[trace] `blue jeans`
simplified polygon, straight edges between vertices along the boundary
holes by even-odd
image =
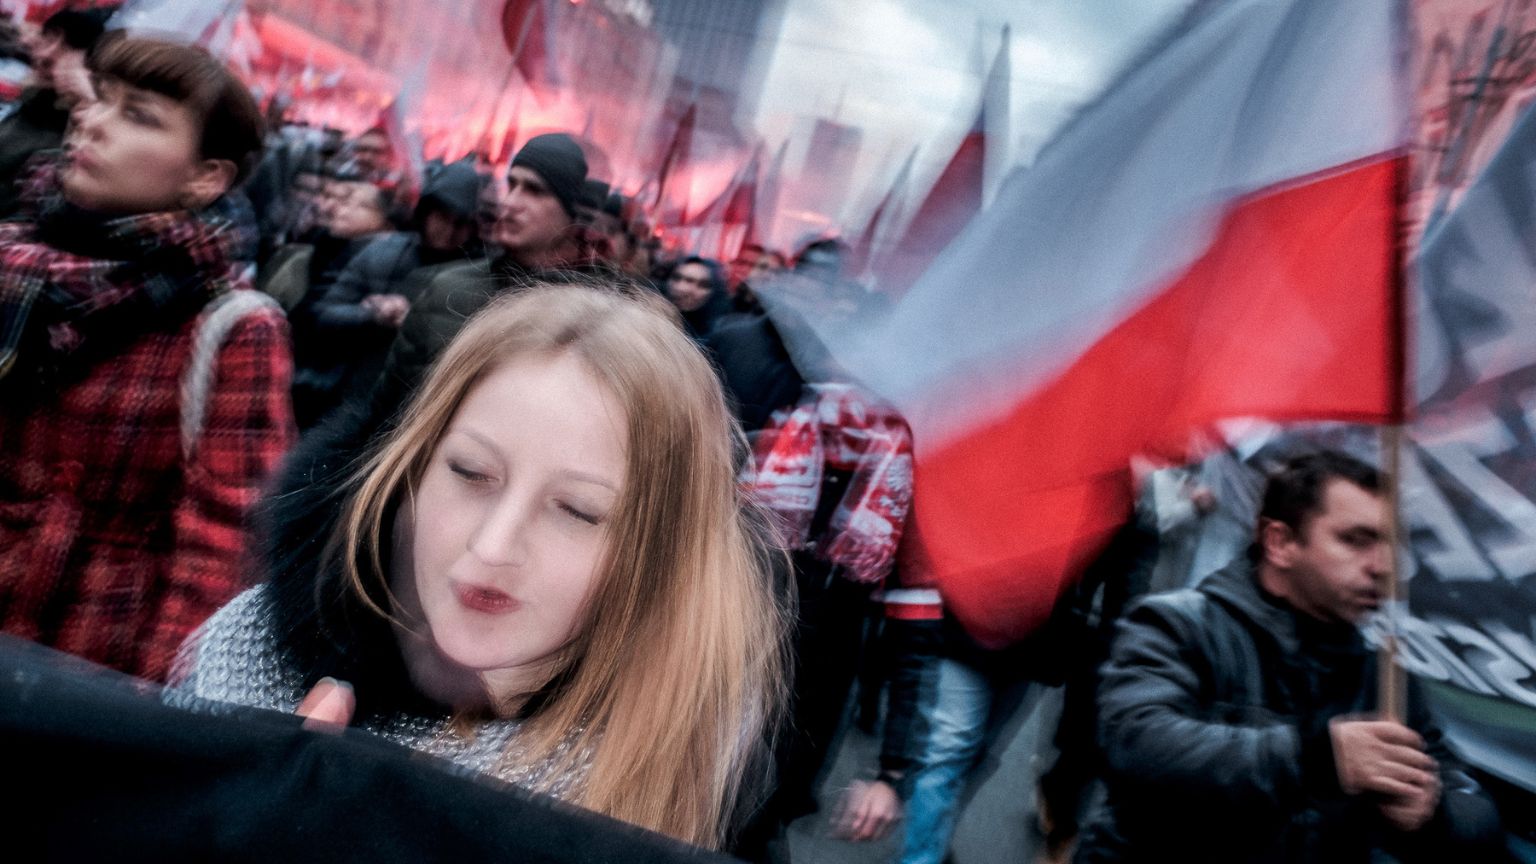
[[[910,790],[905,809],[904,842],[900,864],[939,864],[945,856],[957,821],[960,800],[983,744],[993,697],[993,686],[986,676],[968,665],[946,658],[931,658],[934,664],[918,705],[918,739],[912,753],[914,759],[904,785]]]

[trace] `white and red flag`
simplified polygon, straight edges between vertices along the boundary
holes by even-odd
[[[228,59],[238,68],[248,69],[253,56],[261,52],[260,41],[251,25],[244,0],[130,0],[121,6],[110,22],[111,27],[145,35],[172,38],[201,45],[216,57]]]
[[[1022,638],[1045,619],[1063,588],[1094,558],[1132,509],[1131,456],[1186,457],[1193,434],[1222,418],[1393,420],[1402,404],[1399,202],[1407,139],[1396,0],[1232,0],[1201,4],[1074,121],[1030,168],[1012,173],[989,208],[971,221],[890,312],[878,320],[838,323],[839,315],[802,315],[841,368],[896,404],[913,427],[916,449],[914,527],[950,607],[976,638],[995,645]]]
[[[891,255],[880,263],[875,282],[883,292],[899,298],[951,243],[984,204],[988,175],[994,177],[1006,161],[1010,31],[1005,27],[1002,33],[1002,42],[983,83],[975,118],[942,171],[922,199]]]
[[[419,133],[407,126],[407,119],[421,107],[425,96],[429,73],[428,57],[423,57],[422,61],[402,79],[394,99],[380,111],[376,124],[385,130],[394,157],[402,172],[401,183],[414,194],[419,194],[425,180],[425,168],[423,162],[424,144]]]
[[[730,261],[734,259],[741,246],[752,233],[762,149],[761,143],[755,145],[747,161],[738,169],[727,186],[711,204],[689,218],[690,225],[698,229],[694,244],[696,253],[722,261]]]
[[[784,183],[785,160],[789,143],[786,138],[780,145],[764,173],[753,202],[754,212],[750,222],[751,230],[743,242],[767,245],[775,237],[774,230],[775,221],[778,215],[780,199]]]
[[[503,37],[518,72],[538,97],[553,94],[562,84],[558,63],[557,38],[559,27],[558,12],[561,4],[543,0],[509,0],[502,9]]]
[[[892,231],[891,226],[897,219],[897,211],[907,187],[917,151],[914,147],[895,175],[890,187],[880,199],[857,237],[851,245],[846,274],[853,278],[864,278],[875,266],[890,242],[887,236]]]
[[[663,154],[654,181],[654,192],[649,204],[656,224],[662,226],[678,226],[685,220],[688,197],[690,164],[697,113],[697,103],[691,103],[680,117]]]

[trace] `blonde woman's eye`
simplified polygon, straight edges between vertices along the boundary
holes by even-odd
[[[562,511],[573,518],[590,525],[597,525],[602,521],[600,516],[587,512],[565,503],[559,505]]]
[[[450,471],[464,480],[469,483],[477,485],[484,485],[492,482],[492,478],[488,475],[476,471],[461,464],[449,460],[448,465]]]

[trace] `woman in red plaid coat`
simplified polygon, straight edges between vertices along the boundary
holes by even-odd
[[[76,114],[61,158],[41,158],[27,181],[25,221],[0,225],[0,629],[135,674],[160,681],[184,636],[241,590],[246,514],[293,435],[288,393],[291,367],[285,320],[273,307],[227,301],[242,288],[232,259],[243,232],[216,207],[260,152],[262,120],[246,88],[203,51],[151,40],[119,39],[100,45],[91,62],[99,97]],[[212,310],[227,305],[240,310],[215,327]]]

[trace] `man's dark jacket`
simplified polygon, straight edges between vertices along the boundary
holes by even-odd
[[[385,414],[402,407],[424,380],[431,365],[463,327],[466,322],[495,298],[525,285],[537,278],[558,280],[561,276],[558,271],[533,272],[504,257],[497,259],[455,263],[422,268],[411,275],[406,293],[413,298],[411,309],[389,349],[372,396],[373,402],[386,404]]]
[[[1376,658],[1353,626],[1325,623],[1296,612],[1261,590],[1247,561],[1241,559],[1195,588],[1147,598],[1127,612],[1100,680],[1099,725],[1107,796],[1089,817],[1077,862],[1368,862],[1373,846],[1406,861],[1496,860],[1500,828],[1494,806],[1443,743],[1414,688],[1410,688],[1409,724],[1423,736],[1440,769],[1444,792],[1432,821],[1413,835],[1403,835],[1386,822],[1369,796],[1348,796],[1339,787],[1328,728],[1330,718],[1375,710]]]
[[[421,267],[420,236],[409,232],[389,232],[368,237],[332,283],[316,285],[290,316],[294,324],[297,368],[295,376],[296,403],[302,393],[305,401],[316,402],[300,421],[305,428],[347,398],[370,393],[380,373],[399,329],[378,321],[364,301],[372,295],[401,294],[413,302],[411,273]]]
[[[426,246],[419,231],[374,234],[348,262],[333,283],[315,286],[313,299],[301,304],[302,314],[295,314],[296,333],[307,338],[312,350],[305,351],[295,380],[297,393],[318,403],[314,410],[299,413],[323,416],[341,402],[372,393],[386,366],[396,367],[389,357],[398,329],[379,322],[364,301],[373,295],[398,294],[427,308],[408,325],[412,347],[416,347],[423,319],[437,316],[443,297],[435,277],[446,271],[460,272],[489,267],[480,257],[483,248],[477,240],[460,249],[434,250]],[[427,180],[417,212],[417,224],[424,224],[428,210],[439,209],[461,219],[474,214],[482,180],[469,165],[457,163],[439,169]],[[447,340],[435,341],[421,349],[425,355],[413,358],[406,374],[416,381]],[[480,288],[484,280],[473,278],[466,280]],[[434,321],[433,334],[446,328]],[[485,303],[463,304],[476,310]]]

